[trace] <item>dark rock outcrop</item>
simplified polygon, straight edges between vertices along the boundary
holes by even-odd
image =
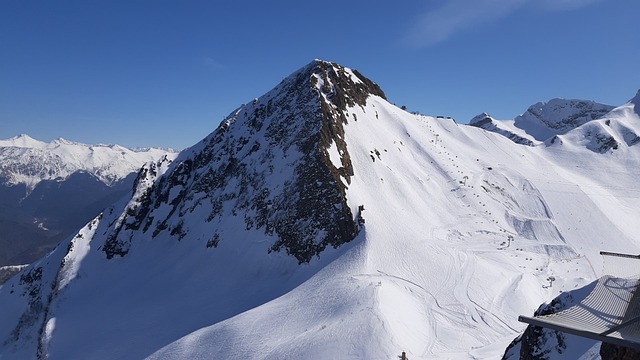
[[[155,174],[154,168],[142,169],[133,198],[127,208],[126,216],[119,220],[103,248],[108,258],[127,255],[134,232],[141,230],[153,237],[167,231],[179,241],[190,237],[190,230],[181,219],[199,207],[208,208],[207,222],[215,222],[226,216],[243,217],[247,230],[255,228],[276,239],[268,251],[285,251],[301,263],[308,262],[328,246],[337,247],[352,240],[358,233],[360,225],[346,202],[346,188],[354,174],[342,127],[348,122],[348,108],[365,104],[370,95],[384,98],[384,94],[376,84],[359,74],[336,64],[317,60],[288,77],[269,93],[236,110],[224,120],[214,132],[200,143],[184,152],[159,179],[139,180]],[[224,241],[224,235],[215,231],[207,238],[206,247],[214,248]],[[340,154],[340,165],[333,164],[327,150],[335,144]]]

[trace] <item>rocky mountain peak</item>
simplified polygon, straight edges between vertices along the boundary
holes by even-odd
[[[539,102],[529,107],[525,113],[515,118],[515,126],[524,130],[529,134],[533,136],[536,140],[543,141],[553,136],[565,133],[582,125],[590,121],[601,118],[615,107],[587,100],[555,98],[547,102]]]
[[[484,112],[478,115],[477,115],[470,120],[469,124],[473,126],[482,127],[482,126],[490,123],[493,122],[493,118],[488,113]]]
[[[504,122],[493,119],[488,113],[484,112],[471,119],[468,125],[484,129],[488,131],[495,132],[500,134],[508,138],[516,143],[529,146],[533,146],[533,141],[524,134],[517,131],[519,129],[511,128],[504,128]]]
[[[139,230],[155,237],[165,233],[180,240],[188,233],[202,241],[204,247],[217,247],[226,237],[215,224],[231,217],[242,219],[243,231],[256,230],[271,239],[272,245],[264,251],[285,251],[302,263],[310,261],[328,246],[337,247],[352,240],[359,232],[360,215],[354,215],[347,204],[345,192],[353,172],[342,125],[350,121],[346,108],[364,105],[369,96],[385,97],[381,89],[374,83],[355,71],[333,63],[317,60],[290,75],[271,91],[232,112],[211,135],[195,146],[187,150],[149,187],[148,182],[138,181],[137,195],[128,206],[126,218],[121,219],[104,246],[107,257],[126,256],[135,232]],[[211,224],[199,236],[185,226],[185,215],[196,210],[204,216],[203,222]],[[333,146],[340,155],[340,163],[334,165],[328,153]]]
[[[334,99],[338,108],[344,110],[347,106],[364,105],[367,99],[371,94],[386,99],[386,97],[384,93],[377,84],[365,77],[356,70],[349,69],[335,63],[320,60],[316,60],[310,64],[314,69],[314,74],[312,82],[313,86],[331,99]]]

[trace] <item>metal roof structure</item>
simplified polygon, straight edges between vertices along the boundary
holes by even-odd
[[[600,278],[589,295],[578,303],[566,309],[553,314],[531,317],[519,316],[518,320],[532,325],[548,328],[612,344],[633,348],[640,349],[640,302],[639,279],[619,278],[607,275]],[[640,259],[640,256],[602,252],[602,255],[616,256]]]

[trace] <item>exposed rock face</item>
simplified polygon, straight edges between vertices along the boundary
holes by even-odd
[[[226,216],[242,217],[247,230],[255,228],[277,238],[270,251],[286,251],[301,263],[308,262],[328,246],[337,247],[352,240],[359,231],[358,220],[347,205],[345,189],[354,173],[345,141],[343,126],[348,121],[345,111],[348,106],[364,105],[370,95],[385,97],[378,86],[355,71],[351,71],[333,63],[314,61],[286,79],[272,91],[235,111],[221,123],[217,130],[199,144],[187,151],[172,164],[164,175],[156,181],[157,169],[161,164],[142,169],[136,182],[135,194],[123,218],[118,221],[103,248],[108,258],[127,255],[134,232],[142,231],[154,237],[167,231],[179,241],[191,233],[183,218],[198,208],[207,209],[206,222],[215,222]],[[215,231],[211,234],[198,234],[207,237],[207,247],[217,247],[225,236]],[[327,150],[335,144],[340,155],[341,167],[332,163]]]
[[[638,90],[638,91],[633,99],[630,100],[630,104],[631,102],[634,106],[634,110],[640,117],[640,90]]]
[[[640,351],[638,350],[611,344],[602,343],[600,350],[600,355],[603,360],[631,360],[640,358]]]
[[[499,123],[494,120],[488,113],[483,113],[476,116],[470,121],[469,125],[481,128],[489,131],[498,133],[508,138],[514,142],[520,144],[529,146],[533,146],[535,144],[531,140],[507,130],[500,127]]]
[[[628,146],[634,146],[634,137],[638,136],[630,129],[625,129],[620,123],[615,120],[597,120],[588,123],[563,135],[555,136],[547,141],[547,145],[554,145],[562,144],[564,139],[569,143],[581,145],[594,152],[602,154],[617,151],[624,142]]]
[[[515,339],[506,350],[503,359],[540,360],[548,359],[553,355],[564,355],[566,348],[564,333],[536,326],[529,325],[521,336]],[[554,299],[551,303],[542,305],[534,314],[534,316],[548,315],[565,309],[580,301],[575,299],[571,293],[565,293]]]

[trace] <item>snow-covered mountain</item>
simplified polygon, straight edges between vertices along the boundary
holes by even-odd
[[[640,142],[640,137],[633,125],[633,120],[630,125],[627,120],[633,112],[639,112],[632,107],[624,106],[618,108],[585,100],[574,100],[554,99],[546,103],[540,102],[530,107],[524,114],[517,117],[513,120],[496,120],[485,112],[473,118],[468,124],[503,135],[518,144],[533,146],[541,145],[548,146],[558,145],[566,142],[574,146],[585,147],[592,151],[601,153],[616,150],[621,142],[631,146]],[[640,94],[627,103],[633,105],[640,101]]]
[[[473,118],[469,124],[491,131],[497,132],[509,137],[515,142],[527,145],[532,145],[549,139],[557,135],[564,134],[588,122],[601,118],[614,108],[613,106],[597,103],[593,101],[572,99],[562,99],[556,98],[546,102],[539,102],[529,107],[526,112],[511,121],[496,120],[484,113]]]
[[[105,184],[110,185],[128,176],[131,172],[135,172],[145,163],[149,161],[155,161],[166,154],[173,154],[178,152],[171,149],[149,148],[134,150],[117,145],[89,145],[70,141],[60,138],[47,143],[33,139],[25,134],[5,140],[0,140],[0,180],[5,185],[25,184],[28,192],[33,190],[42,180],[62,180],[79,171],[86,172],[94,176]]]
[[[543,141],[555,135],[562,134],[574,129],[592,120],[599,119],[615,107],[591,101],[570,99],[570,100],[556,98],[546,102],[540,102],[533,105],[523,114],[514,119],[514,125],[519,128],[524,130],[537,140]]]
[[[105,208],[130,191],[136,173],[145,162],[157,160],[165,155],[171,158],[176,156],[175,151],[160,149],[131,150],[117,145],[87,145],[60,139],[47,143],[35,140],[25,134],[0,142],[0,265],[26,263],[39,259],[49,251],[60,241],[67,237]]]
[[[639,134],[640,119],[631,102],[609,112],[607,129],[619,145],[604,152],[593,152],[578,133],[558,135],[560,141],[524,146],[493,132],[445,119],[411,114],[390,104],[378,86],[354,70],[317,60],[295,72],[266,94],[233,111],[215,131],[171,162],[162,160],[146,165],[139,173],[131,196],[109,207],[43,259],[32,264],[0,288],[0,353],[7,358],[101,358],[390,359],[405,351],[410,359],[498,358],[526,326],[516,320],[562,292],[588,284],[605,271],[598,251],[605,247],[624,252],[638,252],[637,215],[640,210],[639,184],[640,144],[624,140],[622,129]]]

